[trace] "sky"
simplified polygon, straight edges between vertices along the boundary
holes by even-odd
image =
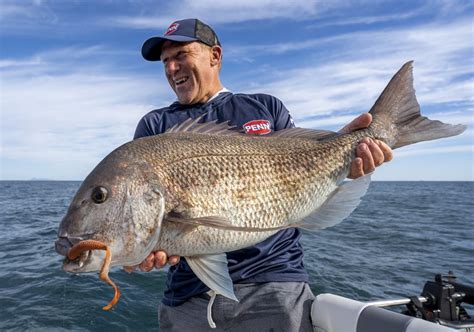
[[[164,77],[162,63],[144,61],[140,52],[143,41],[152,36],[161,36],[173,20],[196,17],[211,25],[217,33],[223,46],[223,64],[221,79],[225,87],[234,92],[272,94],[284,102],[299,127],[338,130],[360,113],[368,111],[392,76],[407,61],[414,60],[414,84],[422,113],[430,118],[454,124],[464,123],[469,126],[462,135],[447,139],[425,142],[394,150],[394,160],[377,169],[373,180],[474,181],[474,2],[467,0],[394,1],[262,0],[227,1],[203,0],[161,1],[92,1],[0,0],[0,180],[28,180],[32,179],[81,180],[113,149],[132,139],[136,125],[142,116],[154,109],[169,105],[176,99]]]

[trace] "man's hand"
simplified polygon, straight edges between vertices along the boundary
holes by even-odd
[[[382,163],[387,162],[393,159],[393,153],[390,147],[381,141],[368,138],[364,138],[359,143],[356,149],[356,156],[351,165],[348,178],[354,179],[374,171],[376,167],[380,166]],[[349,133],[358,129],[367,128],[372,121],[372,115],[368,113],[363,113],[339,131],[341,133]]]
[[[130,273],[134,271],[138,268],[144,272],[149,272],[154,268],[159,269],[163,267],[168,263],[170,265],[175,265],[179,262],[180,258],[179,256],[170,256],[169,258],[165,251],[157,251],[149,254],[149,255],[143,262],[138,265],[134,266],[124,266],[123,268],[126,272]]]

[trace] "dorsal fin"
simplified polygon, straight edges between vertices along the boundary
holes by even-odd
[[[325,130],[311,129],[295,127],[296,128],[287,128],[271,133],[271,137],[305,138],[306,139],[321,140],[336,137],[334,136],[340,135],[336,132],[334,132]]]
[[[239,132],[235,126],[231,126],[229,121],[220,122],[219,124],[217,120],[202,123],[200,122],[205,115],[203,115],[195,119],[190,118],[181,123],[179,123],[167,130],[165,133],[173,133],[182,132],[195,133],[215,135],[227,135],[234,136],[243,135],[243,133]]]
[[[168,133],[174,133],[181,132],[196,133],[214,135],[238,136],[246,134],[236,126],[231,126],[229,121],[226,121],[218,123],[217,120],[201,123],[200,121],[204,118],[204,114],[196,119],[190,118],[172,127],[165,132]],[[333,137],[339,134],[331,131],[302,128],[287,128],[273,132],[267,135],[262,135],[262,137],[276,137],[299,138],[321,140]]]

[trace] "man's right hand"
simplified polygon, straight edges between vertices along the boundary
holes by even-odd
[[[180,258],[179,256],[172,256],[168,257],[167,253],[163,251],[157,251],[149,254],[147,258],[143,262],[138,265],[134,266],[124,266],[123,268],[126,272],[130,273],[134,271],[138,268],[144,272],[149,272],[154,268],[159,269],[164,267],[167,263],[170,265],[175,265],[179,262]]]

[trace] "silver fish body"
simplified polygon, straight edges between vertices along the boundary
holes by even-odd
[[[368,135],[363,131],[322,142],[312,139],[279,137],[223,136],[188,133],[165,134],[144,139],[142,143],[148,145],[150,140],[161,141],[156,145],[165,146],[169,144],[169,150],[180,152],[174,158],[164,158],[170,160],[176,160],[162,169],[167,178],[164,182],[171,197],[164,200],[169,203],[165,213],[177,213],[183,220],[191,220],[213,216],[219,216],[235,229],[218,228],[202,225],[195,227],[189,225],[185,222],[164,222],[156,249],[161,249],[171,254],[183,256],[208,254],[230,251],[256,244],[281,229],[296,224],[324,203],[328,197],[347,174],[355,146],[359,140]],[[238,227],[256,231],[237,231]]]
[[[83,182],[60,225],[55,249],[62,255],[67,255],[68,247],[82,239],[92,239],[104,242],[112,249],[112,265],[134,265],[139,263],[153,250],[164,250],[170,255],[184,256],[195,273],[203,282],[217,293],[235,299],[224,253],[256,244],[281,229],[289,227],[301,227],[314,230],[331,226],[340,222],[356,208],[368,188],[369,176],[342,184],[355,154],[355,147],[364,136],[382,140],[394,148],[422,141],[457,135],[466,130],[464,125],[452,125],[430,120],[420,114],[413,87],[412,62],[404,65],[392,79],[371,110],[373,121],[368,128],[344,135],[299,128],[286,129],[263,137],[244,135],[228,128],[226,124],[204,123],[190,120],[161,135],[143,138],[125,144],[108,155]],[[83,255],[80,261],[66,261],[64,267],[68,271],[83,272],[99,270],[103,254],[94,252]]]

